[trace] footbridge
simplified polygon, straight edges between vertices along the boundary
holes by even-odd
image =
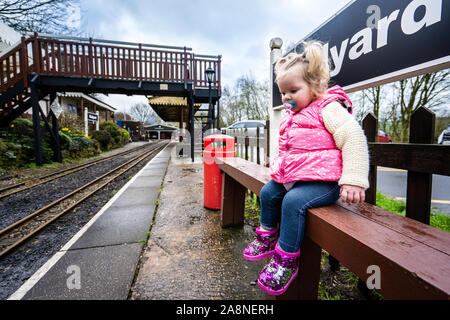
[[[189,47],[164,46],[97,39],[48,35],[35,33],[21,39],[20,43],[3,54],[0,58],[0,127],[4,127],[28,109],[32,107],[36,149],[36,165],[42,165],[41,145],[42,135],[39,124],[41,119],[45,121],[46,127],[51,133],[55,149],[56,161],[61,161],[56,118],[51,110],[47,116],[42,111],[38,102],[46,96],[50,96],[50,104],[55,99],[57,92],[72,92],[181,97],[187,98],[188,108],[188,126],[191,133],[191,146],[194,147],[194,103],[216,103],[221,95],[221,56],[195,55]],[[210,68],[215,72],[211,84],[207,81],[205,71]],[[48,125],[51,120],[53,125]],[[192,161],[194,153],[192,149]]]

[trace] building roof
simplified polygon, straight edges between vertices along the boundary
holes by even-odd
[[[97,105],[114,112],[114,111],[118,110],[116,108],[96,98],[86,94],[78,92],[67,92],[63,94],[58,93],[58,95],[65,97],[72,97],[81,98],[81,97]]]
[[[182,107],[187,107],[187,98],[183,97],[175,97],[155,96],[157,97],[152,97],[148,99],[150,105],[175,106]],[[198,104],[194,104],[195,107],[199,107],[202,105],[197,103]]]
[[[187,98],[181,97],[172,97],[159,96],[155,97],[149,98],[149,103],[158,116],[163,120],[167,122],[179,122],[181,117],[180,113],[181,109],[184,109],[184,121],[186,121],[188,117],[188,109]],[[201,107],[202,103],[194,103],[194,114]]]
[[[144,125],[144,129],[148,131],[152,130],[159,131],[171,131],[178,130],[178,128],[170,126],[159,124],[153,124],[155,125],[145,126]]]

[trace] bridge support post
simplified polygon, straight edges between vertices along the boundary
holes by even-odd
[[[194,161],[194,152],[195,144],[194,133],[195,135],[194,128],[194,97],[192,87],[188,89],[187,100],[187,101],[189,109],[189,129],[191,137],[191,157],[193,163]]]
[[[42,137],[40,125],[40,116],[39,95],[38,90],[34,84],[32,84],[31,87],[32,111],[33,123],[33,127],[35,143],[35,162],[37,166],[43,166],[42,143]]]
[[[62,163],[62,159],[61,148],[59,133],[58,121],[56,116],[53,112],[51,109],[48,116],[52,118],[52,130],[53,134],[52,135],[54,138],[54,144],[53,148],[54,154],[53,160],[57,162]],[[50,106],[56,98],[57,97],[56,93],[51,93],[50,96]]]

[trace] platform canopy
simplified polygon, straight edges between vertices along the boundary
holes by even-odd
[[[181,115],[181,109],[183,109],[184,117],[184,121],[187,121],[188,109],[187,99],[182,97],[172,97],[156,96],[148,99],[151,106],[161,119],[167,122],[179,122]],[[194,114],[199,110],[202,104],[198,103],[194,105]]]

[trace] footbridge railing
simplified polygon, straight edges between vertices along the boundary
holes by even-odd
[[[26,88],[28,75],[32,73],[40,74],[94,78],[146,81],[177,82],[192,83],[194,88],[200,88],[209,87],[205,75],[205,70],[210,66],[215,72],[212,87],[220,90],[221,82],[221,56],[194,55],[191,48],[153,45],[75,37],[67,37],[47,35],[40,35],[35,33],[27,38],[23,37],[21,43],[0,57],[0,93],[24,78]]]

